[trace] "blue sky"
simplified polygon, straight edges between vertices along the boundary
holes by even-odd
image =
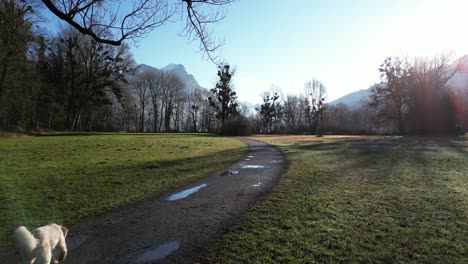
[[[214,35],[225,40],[220,56],[237,69],[234,82],[240,100],[255,103],[261,102],[260,93],[269,89],[272,84],[279,85],[285,95],[302,93],[305,82],[315,77],[322,81],[328,89],[328,102],[356,90],[364,89],[379,81],[378,67],[387,56],[428,56],[451,51],[453,58],[468,53],[468,37],[466,13],[468,6],[465,0],[382,0],[378,1],[358,0],[349,1],[287,0],[239,0],[227,8],[227,18],[212,27]],[[131,49],[137,62],[160,68],[170,63],[184,64],[187,70],[192,73],[203,87],[211,88],[216,81],[216,65],[202,58],[201,54],[195,52],[198,48],[198,43],[189,43],[186,38],[179,36],[183,25],[183,21],[169,23],[156,29]]]

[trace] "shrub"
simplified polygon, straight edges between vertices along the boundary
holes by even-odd
[[[242,117],[239,117],[231,119],[225,121],[224,124],[221,129],[221,135],[228,136],[244,136],[251,135],[253,132],[253,127],[251,123],[248,119]]]

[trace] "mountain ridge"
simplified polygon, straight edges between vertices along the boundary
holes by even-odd
[[[356,109],[360,107],[366,102],[369,97],[371,93],[371,88],[367,88],[352,92],[341,97],[328,103],[328,104],[332,106],[336,106],[341,103],[352,109]]]
[[[169,72],[173,73],[180,78],[183,83],[184,83],[186,91],[190,91],[196,89],[196,88],[205,89],[207,88],[201,87],[195,78],[192,74],[188,73],[184,65],[171,63],[159,69],[155,67],[145,64],[141,64],[137,65],[134,69],[134,74],[135,74],[142,71],[152,72],[150,71],[158,71]]]

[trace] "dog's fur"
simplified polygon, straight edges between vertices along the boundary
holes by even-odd
[[[55,224],[52,224],[40,227],[30,232],[26,227],[22,226],[19,227],[15,230],[14,235],[16,246],[20,253],[22,259],[22,263],[29,264],[33,263],[40,264],[50,264],[52,260],[56,263],[62,262],[65,258],[67,254],[67,249],[65,240],[68,230],[63,226]],[[53,257],[52,250],[56,249],[61,253],[57,260]]]

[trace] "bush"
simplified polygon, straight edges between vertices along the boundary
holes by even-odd
[[[245,136],[253,134],[253,127],[251,123],[248,119],[241,117],[237,117],[239,118],[230,119],[225,121],[224,124],[221,129],[221,135],[228,136]]]

